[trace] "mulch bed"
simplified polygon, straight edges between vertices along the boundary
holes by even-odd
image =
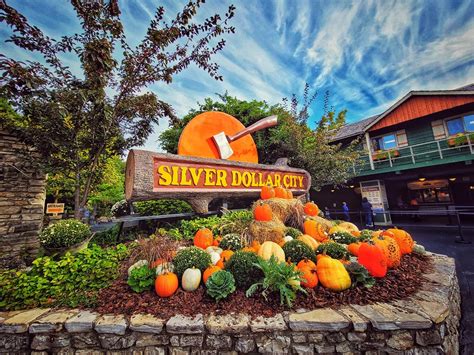
[[[193,292],[186,292],[180,288],[171,298],[160,298],[152,291],[147,291],[140,294],[134,293],[126,283],[126,271],[121,278],[116,280],[111,286],[100,291],[96,311],[103,313],[125,314],[144,313],[152,314],[161,318],[166,319],[177,314],[181,314],[191,316],[197,314],[209,314],[248,313],[251,317],[264,316],[269,317],[288,309],[280,304],[279,295],[275,294],[266,300],[259,295],[247,299],[244,291],[238,290],[226,299],[217,303],[211,298],[207,296],[203,286]],[[377,302],[385,302],[397,299],[404,299],[417,292],[420,287],[425,281],[423,274],[429,272],[432,266],[429,257],[414,254],[404,255],[399,268],[390,270],[385,278],[377,280],[376,285],[369,289],[361,287],[352,288],[343,292],[336,293],[319,286],[312,290],[308,290],[308,295],[298,294],[293,309],[303,308],[309,310],[325,307],[331,307],[335,308],[347,304],[357,304],[362,305]]]

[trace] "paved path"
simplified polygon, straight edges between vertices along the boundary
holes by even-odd
[[[465,240],[471,241],[473,244],[460,244],[453,242],[457,234],[455,229],[448,228],[432,227],[406,226],[405,228],[414,238],[419,243],[425,246],[427,250],[437,253],[444,254],[449,256],[455,258],[457,274],[459,281],[462,300],[461,339],[460,338],[462,354],[469,355],[474,354],[474,230],[472,229],[464,229],[464,236]]]

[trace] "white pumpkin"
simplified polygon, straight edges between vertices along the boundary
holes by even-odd
[[[223,249],[216,246],[211,246],[207,247],[205,251],[210,254],[213,252],[215,252],[220,255],[222,253]]]
[[[211,261],[213,265],[216,265],[220,259],[220,255],[216,252],[210,252],[209,254],[211,258]]]
[[[189,268],[184,271],[182,278],[182,287],[184,290],[189,292],[194,291],[198,288],[201,280],[201,272],[200,270],[193,267],[194,268]]]
[[[128,276],[132,275],[131,274],[131,271],[136,268],[139,268],[145,265],[148,265],[148,261],[146,260],[139,260],[128,268]]]
[[[174,272],[174,265],[170,262],[164,262],[157,266],[155,270],[156,272],[156,276],[161,275],[167,272]]]

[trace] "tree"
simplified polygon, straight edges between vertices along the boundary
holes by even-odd
[[[130,147],[143,144],[160,118],[167,117],[174,123],[177,119],[172,108],[153,93],[146,90],[149,85],[158,82],[170,83],[175,75],[194,63],[217,80],[223,80],[218,71],[219,66],[212,60],[213,56],[225,47],[223,35],[233,33],[235,29],[228,23],[234,15],[235,6],[231,5],[223,16],[216,14],[198,23],[194,19],[204,0],[191,0],[172,20],[166,20],[164,7],[158,7],[144,38],[134,49],[128,46],[122,25],[118,0],[70,0],[81,24],[82,32],[54,39],[47,36],[37,27],[30,25],[27,19],[15,9],[6,4],[5,0],[0,0],[0,21],[13,29],[9,41],[25,51],[38,52],[45,62],[22,62],[0,54],[0,95],[7,99],[20,114],[2,122],[10,129],[16,130],[23,140],[39,152],[44,170],[49,173],[62,173],[74,179],[75,218],[79,217],[79,212],[86,203],[94,184],[100,180],[103,168],[108,158],[119,154]],[[84,77],[76,77],[60,57],[68,53],[76,55],[81,64]]]
[[[316,97],[316,95],[309,97],[308,93],[309,89],[306,85],[301,109],[296,96],[292,97],[290,107],[288,107],[288,100],[284,100],[282,104],[270,105],[263,101],[250,101],[240,100],[227,94],[219,95],[217,101],[207,97],[202,104],[198,104],[198,108],[190,111],[183,119],[173,123],[171,127],[160,135],[160,147],[170,153],[176,153],[179,137],[186,124],[196,115],[206,111],[218,110],[234,116],[247,126],[262,118],[272,115],[278,115],[279,124],[272,128],[258,132],[253,135],[259,154],[259,162],[265,164],[273,164],[278,158],[287,157],[291,166],[307,170],[312,175],[312,187],[319,188],[327,184],[336,185],[341,185],[352,177],[352,167],[358,156],[354,143],[344,147],[339,144],[331,144],[331,138],[345,122],[346,110],[342,110],[337,115],[334,110],[328,111],[325,107],[326,114],[317,122],[316,129],[312,130],[307,124],[309,117],[309,107]]]
[[[88,204],[96,210],[99,210],[100,214],[106,214],[110,211],[110,207],[115,203],[123,199],[124,199],[125,169],[125,163],[119,156],[115,156],[108,159],[104,169],[104,173],[102,179],[94,188],[89,197]]]

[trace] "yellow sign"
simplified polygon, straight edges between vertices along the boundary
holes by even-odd
[[[254,188],[259,189],[264,186],[281,186],[288,189],[303,190],[308,190],[308,181],[307,177],[304,173],[287,171],[267,170],[238,167],[220,166],[216,164],[215,166],[204,166],[197,164],[163,161],[156,159],[154,169],[154,188],[205,188]]]
[[[64,203],[48,203],[46,207],[46,213],[49,214],[59,214],[64,213],[64,209],[65,205]]]

